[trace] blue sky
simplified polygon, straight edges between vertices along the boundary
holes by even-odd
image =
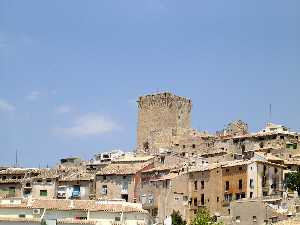
[[[79,156],[89,160],[94,153],[119,148],[128,151],[135,147],[137,111],[135,101],[139,95],[160,91],[170,91],[193,99],[192,124],[194,128],[213,132],[223,128],[230,120],[241,119],[247,122],[252,132],[261,129],[268,120],[268,105],[272,103],[273,113],[272,121],[285,124],[295,130],[300,130],[300,107],[299,103],[300,63],[300,2],[296,0],[211,1],[197,0],[184,1],[174,0],[164,0],[54,1],[26,1],[0,0],[0,161],[0,165],[8,165],[14,162],[16,148],[19,152],[19,161],[22,166],[38,166],[55,165],[60,157]]]

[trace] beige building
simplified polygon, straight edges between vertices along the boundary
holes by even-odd
[[[138,187],[141,181],[141,172],[148,169],[152,168],[154,165],[153,161],[147,162],[131,162],[127,162],[113,163],[108,165],[99,171],[96,175],[96,186],[95,184],[96,192],[96,199],[123,199],[129,202],[138,202]]]
[[[95,174],[82,171],[73,171],[72,173],[64,176],[60,177],[58,181],[58,185],[56,195],[57,198],[66,199],[77,199],[86,200],[94,198],[94,184]]]
[[[143,208],[148,210],[151,215],[159,222],[163,221],[165,217],[170,215],[173,210],[178,210],[185,220],[188,222],[192,220],[198,209],[202,208],[206,208],[213,214],[217,216],[230,216],[230,204],[238,200],[245,199],[264,199],[273,200],[271,199],[281,200],[283,189],[282,175],[284,166],[264,161],[246,160],[235,160],[226,162],[185,167],[180,170],[168,170],[163,167],[142,172],[142,181],[140,191],[140,196]]]
[[[31,189],[29,193],[28,193],[26,188],[26,184],[28,180],[30,180],[34,177],[38,176],[40,174],[40,170],[39,169],[17,168],[8,168],[0,171],[0,198],[11,197],[21,197],[31,193]]]

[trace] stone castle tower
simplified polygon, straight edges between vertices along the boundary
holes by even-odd
[[[178,128],[190,128],[190,114],[192,105],[191,100],[184,97],[177,96],[171,93],[166,92],[150,95],[142,96],[137,100],[138,106],[138,116],[137,139],[137,151],[141,150],[145,152],[149,149],[149,139],[152,132],[158,131],[162,131],[163,129]]]

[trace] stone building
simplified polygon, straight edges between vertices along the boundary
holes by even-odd
[[[27,191],[26,190],[25,186],[26,180],[30,179],[39,175],[40,174],[40,170],[39,169],[17,168],[8,168],[0,171],[0,198],[7,197],[21,197],[25,195]]]
[[[154,161],[148,162],[140,162],[134,163],[130,162],[124,163],[113,163],[108,165],[96,173],[96,183],[95,187],[96,193],[96,199],[123,199],[129,202],[137,202],[138,196],[138,187],[141,181],[141,171],[149,169],[154,166]]]
[[[137,152],[148,152],[156,149],[150,143],[151,136],[156,136],[156,140],[161,135],[169,136],[171,134],[167,134],[164,132],[171,133],[178,128],[190,128],[190,114],[192,105],[191,100],[186,98],[177,96],[173,94],[165,92],[151,95],[142,96],[137,100],[138,106],[138,116],[137,139]],[[168,129],[168,131],[164,130]]]
[[[238,200],[245,199],[266,199],[270,200],[275,199],[281,199],[283,188],[282,176],[283,174],[283,166],[265,161],[247,160],[236,160],[224,162],[182,167],[181,169],[170,169],[165,166],[143,171],[140,192],[140,198],[144,209],[147,209],[152,216],[156,218],[158,222],[162,222],[166,216],[169,216],[173,210],[179,210],[180,213],[187,222],[191,221],[199,208],[206,208],[213,214],[217,216],[230,216],[230,204]]]
[[[231,203],[230,209],[231,213],[231,219],[230,224],[235,225],[244,224],[242,225],[264,224],[277,224],[276,222],[281,220],[286,219],[286,216],[277,212],[274,208],[274,206],[273,205],[273,209],[269,203],[260,199],[242,199],[244,200],[239,200]],[[285,224],[287,223],[282,223]]]
[[[69,172],[68,174],[61,176],[58,180],[58,185],[56,193],[56,197],[62,199],[77,199],[86,200],[94,198],[94,184],[95,174],[86,172],[79,169],[78,170],[74,170]]]
[[[40,198],[47,199],[51,199],[56,198],[56,190],[57,186],[58,176],[57,170],[53,169],[45,169],[41,170],[39,175],[33,178],[25,180],[25,184],[23,187],[24,193],[24,197]]]

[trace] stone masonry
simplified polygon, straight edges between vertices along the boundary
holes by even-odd
[[[167,92],[165,93],[161,93],[139,97],[138,104],[138,116],[137,139],[137,152],[149,152],[150,148],[149,143],[149,138],[151,133],[155,132],[159,132],[164,129],[177,128],[190,128],[190,114],[192,105],[191,100],[186,98],[177,96]]]

